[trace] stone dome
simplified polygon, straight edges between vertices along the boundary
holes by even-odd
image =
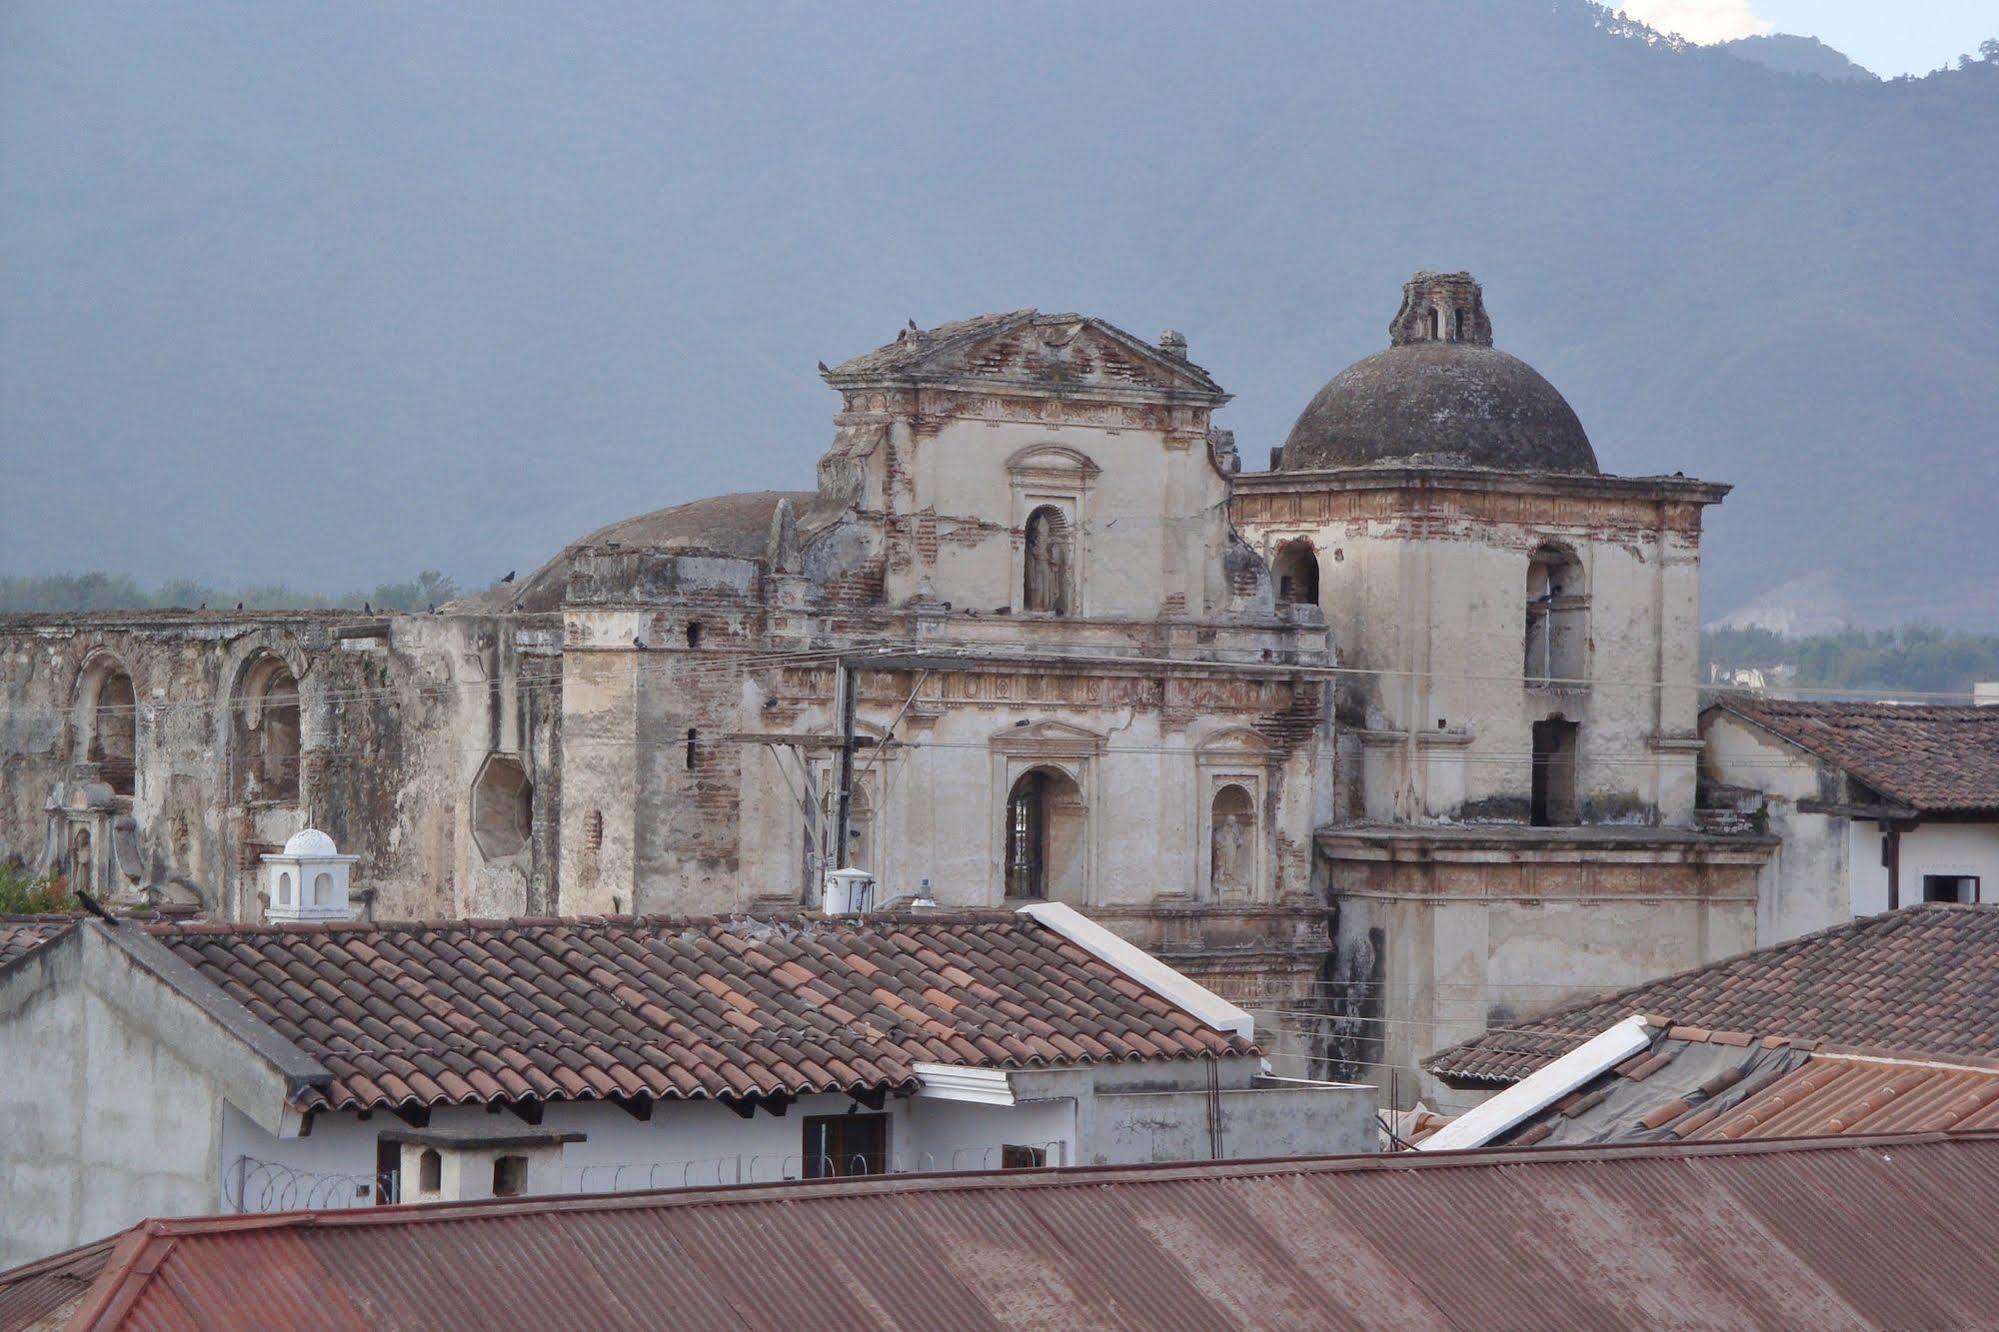
[[[1324,386],[1302,413],[1283,446],[1277,466],[1284,471],[1355,467],[1382,464],[1476,467],[1520,472],[1599,473],[1595,453],[1575,412],[1552,384],[1521,360],[1495,348],[1479,285],[1467,274],[1420,273],[1405,285],[1402,306],[1391,326],[1391,347],[1349,366]]]
[[[330,857],[339,854],[332,838],[320,830],[308,828],[293,835],[285,843],[282,854],[287,857],[304,858]]]

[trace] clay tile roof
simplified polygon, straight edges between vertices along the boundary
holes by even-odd
[[[1999,1058],[1999,907],[1925,904],[1862,919],[1510,1024],[1429,1056],[1422,1065],[1451,1086],[1507,1085],[1634,1013],[1661,1015],[1676,1025],[1673,1038],[1702,1040],[1781,1037],[1846,1049],[1924,1058]]]
[[[1966,706],[1907,706],[1881,703],[1817,702],[1731,697],[1716,706],[1840,768],[1885,797],[1923,814],[1999,812],[1999,708]]]
[[[335,1108],[618,1096],[707,1097],[851,1090],[907,1084],[914,1061],[967,1062],[1007,1068],[1123,1059],[1207,1057],[1253,1053],[1255,1047],[1150,994],[1127,998],[1109,984],[1123,973],[1030,918],[1009,912],[941,912],[831,920],[811,915],[698,919],[635,918],[313,925],[151,925],[148,932],[333,1073],[323,1102]],[[1002,995],[1024,997],[1029,1022]]]
[[[4,966],[63,933],[75,924],[79,917],[71,915],[32,915],[28,916],[0,916],[0,966]]]

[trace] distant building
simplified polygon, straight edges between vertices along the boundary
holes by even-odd
[[[1761,871],[1757,939],[1766,944],[1915,902],[1999,902],[1999,710],[1985,707],[1773,700],[1734,696],[1705,710],[1702,719],[1704,803],[1743,815],[1782,839],[1779,851]]]
[[[1930,904],[1872,916],[1636,987],[1513,1022],[1425,1059],[1425,1066],[1447,1086],[1492,1097],[1425,1146],[1567,1145],[1626,1141],[1721,1140],[1855,1133],[1999,1129],[1999,1002],[1991,978],[1999,973],[1999,908]]]
[[[1057,903],[1008,912],[907,912],[852,917],[600,918],[492,922],[143,925],[83,918],[0,925],[0,1066],[7,1130],[0,1138],[0,1258],[19,1262],[161,1214],[364,1207],[413,1200],[594,1192],[828,1176],[1367,1151],[1375,1145],[1374,1089],[1264,1076],[1251,1016]]]
[[[625,1196],[375,1209],[367,1212],[164,1220],[0,1276],[0,1327],[153,1328],[652,1328],[1118,1328],[1257,1329],[1504,1327],[1583,1332],[1612,1328],[1994,1328],[1999,1235],[1986,1188],[1999,1171],[1999,1137],[1909,1134],[1819,1141],[1588,1146],[1557,1153],[1498,1151],[812,1182]]]

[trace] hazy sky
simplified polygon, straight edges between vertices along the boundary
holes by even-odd
[[[1662,30],[1676,31],[1697,42],[1716,42],[1748,35],[1783,32],[1814,36],[1885,78],[1904,73],[1921,74],[1953,62],[1958,55],[1974,51],[1981,40],[1999,35],[1999,3],[1990,0],[1627,0],[1624,11]]]

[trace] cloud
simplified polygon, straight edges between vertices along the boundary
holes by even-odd
[[[1698,44],[1712,44],[1747,36],[1766,35],[1774,31],[1775,25],[1755,12],[1753,0],[1625,0],[1620,12],[1662,32],[1675,33]]]

